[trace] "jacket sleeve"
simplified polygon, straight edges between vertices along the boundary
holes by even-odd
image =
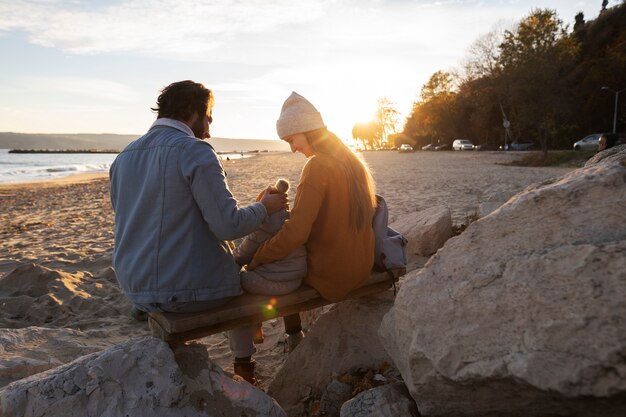
[[[313,157],[307,163],[303,169],[297,189],[293,208],[290,217],[279,232],[256,252],[254,259],[261,264],[272,262],[286,257],[297,248],[307,242],[313,225],[315,222],[324,199],[325,189],[324,177],[322,171]]]
[[[189,184],[191,191],[204,219],[217,238],[223,240],[233,240],[247,235],[255,230],[260,226],[267,215],[265,207],[262,203],[254,203],[246,207],[239,208],[236,200],[228,187],[225,173],[216,153],[210,145],[201,141],[196,141],[186,147],[181,154],[180,169]]]

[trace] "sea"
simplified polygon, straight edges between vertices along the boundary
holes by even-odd
[[[9,149],[0,149],[0,184],[7,183],[32,182],[60,178],[75,174],[88,173],[103,173],[108,172],[111,165],[118,153],[9,153]],[[252,157],[259,153],[242,151],[240,152],[220,152],[220,157],[224,160],[229,160]]]

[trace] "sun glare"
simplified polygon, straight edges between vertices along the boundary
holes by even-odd
[[[354,94],[347,94],[342,91],[341,96],[350,99],[345,101],[335,99],[331,96],[319,106],[328,129],[337,134],[345,143],[350,144],[352,141],[352,129],[355,124],[365,120],[369,121],[374,117],[377,97],[360,97]]]

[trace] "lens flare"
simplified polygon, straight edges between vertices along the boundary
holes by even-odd
[[[276,308],[277,300],[276,298],[270,298],[267,303],[262,305],[262,307],[263,313],[266,318],[270,318],[275,316],[279,313],[278,312]]]

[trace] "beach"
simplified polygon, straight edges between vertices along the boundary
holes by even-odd
[[[15,380],[129,339],[149,335],[147,323],[134,321],[129,315],[130,306],[118,289],[111,263],[114,215],[109,198],[107,173],[72,176],[50,181],[0,185],[0,234],[2,243],[0,247],[0,336],[0,387]],[[502,164],[521,158],[522,153],[484,152],[419,152],[402,154],[393,151],[363,152],[363,157],[372,169],[378,192],[385,197],[389,207],[391,224],[408,213],[446,204],[451,210],[454,225],[461,225],[474,218],[479,204],[496,194],[511,196],[532,184],[565,174],[573,169],[560,167],[542,168],[515,167]],[[292,201],[305,157],[285,152],[260,154],[255,157],[223,161],[230,189],[242,206],[252,202],[260,191],[281,177],[291,181],[290,200]],[[266,387],[286,357],[281,320],[272,320],[264,324],[266,339],[255,356],[262,388]],[[228,372],[233,370],[226,335],[219,334],[199,340],[208,347],[210,357]]]

